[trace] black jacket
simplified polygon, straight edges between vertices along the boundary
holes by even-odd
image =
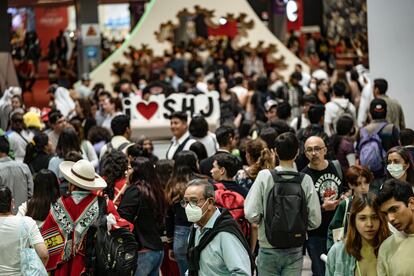
[[[252,274],[253,276],[254,267],[255,263],[248,244],[236,221],[235,221],[227,209],[223,209],[222,213],[217,219],[214,224],[213,228],[209,230],[201,239],[198,245],[194,247],[195,243],[195,236],[196,228],[192,227],[190,234],[187,254],[188,264],[188,268],[189,276],[198,276],[200,256],[202,251],[214,238],[219,232],[227,232],[233,234],[238,238],[249,255],[251,264]]]
[[[125,219],[134,224],[134,231],[136,239],[139,244],[140,249],[145,248],[156,251],[160,251],[163,250],[163,244],[160,237],[162,236],[163,221],[158,221],[148,198],[142,195],[136,186],[132,185],[126,189],[121,202],[117,210],[120,216]]]

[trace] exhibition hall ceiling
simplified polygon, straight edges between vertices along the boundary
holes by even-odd
[[[19,7],[40,6],[53,6],[70,5],[74,5],[75,1],[76,0],[8,0],[8,6],[11,7]],[[146,0],[98,0],[98,4],[116,4],[121,3],[140,2],[149,2]]]

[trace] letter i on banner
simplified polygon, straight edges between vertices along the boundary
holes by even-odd
[[[131,120],[131,100],[129,99],[124,99],[123,103],[124,107],[125,115],[127,115]]]

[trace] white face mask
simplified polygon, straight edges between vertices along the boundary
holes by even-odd
[[[139,85],[139,89],[142,90],[146,87],[146,83],[140,83]]]
[[[193,207],[189,204],[185,207],[185,210],[188,221],[191,222],[195,223],[199,221],[203,216],[205,213],[203,215],[202,208],[208,202],[208,198],[203,205],[202,206],[202,207],[197,206]]]
[[[316,84],[314,83],[310,83],[309,86],[310,89],[312,90],[316,90]]]
[[[398,179],[399,179],[404,175],[405,171],[402,164],[388,164],[387,167],[388,172],[390,173],[393,178]]]

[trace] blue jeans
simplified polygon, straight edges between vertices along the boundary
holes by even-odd
[[[164,252],[162,251],[148,251],[144,252],[138,252],[137,269],[135,273],[135,276],[159,276],[159,270],[163,260]]]
[[[178,265],[180,273],[180,276],[184,276],[186,271],[187,271],[188,267],[187,255],[188,239],[190,232],[190,228],[191,227],[175,225],[174,236],[173,247],[174,257]]]
[[[277,275],[284,276],[300,276],[301,274],[303,263],[303,256],[302,247],[295,248],[282,249],[266,248],[259,248],[257,264],[258,276],[273,276]]]
[[[313,276],[324,276],[325,274],[325,264],[320,258],[321,254],[327,254],[326,243],[327,245],[327,238],[323,237],[313,236],[309,236],[307,242],[307,250],[310,257],[312,263],[311,266]]]

